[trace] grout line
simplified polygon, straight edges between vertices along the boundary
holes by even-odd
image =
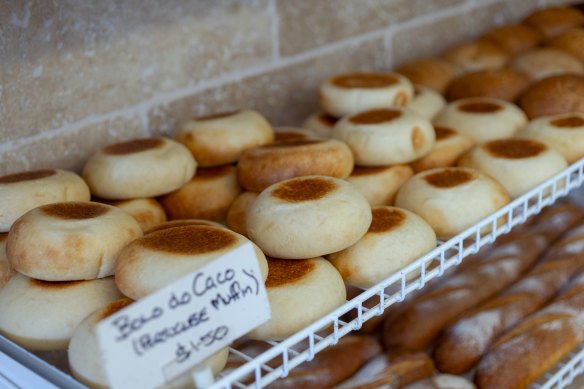
[[[272,60],[276,62],[280,59],[280,47],[279,42],[280,44],[279,23],[279,16],[277,11],[277,7],[276,0],[271,0],[268,6],[268,10],[272,20],[271,26],[272,48]]]

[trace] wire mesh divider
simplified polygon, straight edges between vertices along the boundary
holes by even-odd
[[[232,348],[230,352],[246,361],[243,365],[221,376],[209,389],[260,388],[288,375],[290,371],[302,363],[313,359],[316,354],[326,348],[335,345],[341,337],[361,328],[362,324],[376,316],[380,316],[390,306],[403,300],[410,294],[424,287],[429,281],[442,276],[447,270],[459,265],[468,256],[476,253],[484,246],[495,241],[496,238],[511,231],[514,227],[525,222],[529,217],[538,214],[542,209],[555,203],[557,199],[568,195],[572,190],[581,186],[584,179],[584,159],[581,159],[553,177],[544,182],[471,227],[445,242],[438,241],[436,248],[374,286],[367,289],[341,306],[295,334],[280,342],[268,342],[270,348],[258,356],[252,357]],[[563,362],[556,374],[546,374],[547,381],[533,386],[539,389],[558,389],[566,387],[574,378],[584,370],[584,344],[579,352],[572,353],[569,361]],[[364,303],[373,298],[379,299],[374,307],[365,307]],[[355,311],[356,317],[346,322],[342,318],[351,311]],[[278,367],[267,364],[278,360]]]

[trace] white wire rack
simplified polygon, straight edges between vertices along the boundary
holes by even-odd
[[[428,281],[443,275],[446,270],[460,264],[465,257],[478,252],[481,247],[492,242],[499,236],[508,232],[515,226],[524,222],[528,217],[539,213],[543,208],[552,204],[559,198],[566,196],[574,189],[582,185],[584,177],[584,158],[486,218],[446,242],[440,242],[438,247],[396,273],[360,294],[329,314],[281,342],[269,342],[271,348],[254,358],[234,349],[230,351],[247,362],[238,368],[219,378],[209,389],[254,388],[261,388],[280,378],[287,376],[290,371],[303,362],[311,360],[320,351],[338,342],[340,338],[355,330],[360,329],[363,323],[382,314],[386,308],[401,301],[409,294],[424,287]],[[549,389],[565,388],[583,369],[584,350],[579,351],[545,382],[534,387]],[[373,298],[377,298],[378,302],[375,306],[367,308],[364,303]],[[341,319],[350,311],[356,317],[348,322]],[[274,368],[274,360],[280,361]]]

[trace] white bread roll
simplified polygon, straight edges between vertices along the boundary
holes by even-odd
[[[165,137],[152,137],[132,140],[107,146],[90,157],[83,170],[83,176],[95,196],[111,200],[119,200],[158,196],[170,192],[179,188],[191,179],[195,172],[197,164],[187,148],[179,143]]]
[[[485,97],[476,97],[457,100],[449,104],[434,120],[434,124],[455,129],[462,134],[470,138],[475,142],[484,142],[490,140],[511,137],[527,123],[527,118],[524,112],[514,104],[501,100]]]
[[[411,166],[416,173],[426,170],[442,167],[455,166],[458,159],[473,147],[474,143],[469,137],[463,135],[451,128],[438,125],[434,125],[436,140],[432,150],[425,156],[413,162]]]
[[[236,168],[233,166],[226,165],[210,168],[200,168],[192,179],[181,188],[160,198],[160,201],[164,208],[170,220],[183,219],[206,219],[221,222],[225,220],[228,210],[232,203],[241,191],[237,179]]]
[[[155,198],[140,198],[138,199],[134,199],[118,201],[110,201],[104,200],[103,202],[116,207],[130,214],[138,223],[143,231],[146,231],[162,223],[166,222],[167,218],[163,207]],[[101,199],[96,201],[102,202]]]
[[[346,288],[340,275],[334,267],[324,258],[319,257],[310,259],[290,260],[268,258],[269,273],[266,282],[266,288],[271,310],[271,319],[253,330],[247,336],[253,339],[266,340],[279,340],[287,338],[340,306],[346,301]]]
[[[455,167],[432,169],[416,174],[402,186],[398,192],[395,205],[418,214],[430,224],[436,233],[438,239],[447,240],[478,222],[508,203],[510,199],[504,188],[496,181],[475,169]]]
[[[335,117],[341,117],[369,110],[393,107],[405,107],[413,97],[414,89],[410,81],[405,77],[396,73],[373,73],[353,73],[337,75],[326,80],[320,87],[319,99],[321,107],[329,114]]]
[[[329,138],[331,137],[334,126],[339,119],[324,112],[318,112],[309,116],[304,122],[302,126],[312,131],[320,137],[325,138]]]
[[[57,169],[42,170],[23,172],[0,177],[0,232],[8,232],[14,221],[30,210],[42,205],[59,202],[74,201],[89,201],[90,197],[89,187],[81,177],[74,173]]]
[[[229,252],[249,240],[238,234],[225,228],[202,225],[187,225],[164,229],[149,233],[125,247],[119,255],[117,259],[115,271],[118,288],[127,296],[137,300],[156,291],[207,264],[217,258]],[[256,248],[258,263],[264,279],[267,275],[267,265],[265,257],[260,250]]]
[[[409,179],[414,174],[412,168],[406,165],[394,165],[392,166],[370,167],[362,167],[356,166],[351,174],[346,180],[355,186],[365,197],[371,206],[393,205],[397,192],[403,183]]]
[[[531,121],[516,135],[519,137],[537,140],[545,143],[562,154],[568,163],[572,163],[584,157],[584,113],[574,112],[541,117]]]
[[[67,282],[48,282],[33,279],[17,273],[0,291],[0,333],[23,347],[32,350],[62,350],[66,348],[73,333],[78,324],[90,313],[114,301],[123,297],[116,287],[112,277],[95,280]]]
[[[570,54],[558,49],[547,47],[542,47],[529,50],[515,57],[510,62],[508,66],[525,74],[532,80],[539,80],[550,76],[567,73],[584,74],[584,64]]]
[[[415,84],[415,91],[414,96],[407,108],[417,114],[430,120],[431,120],[445,107],[447,103],[444,97],[433,89]]]
[[[97,337],[97,325],[103,320],[131,304],[132,300],[125,298],[120,300],[117,300],[87,316],[76,328],[71,339],[68,350],[68,358],[71,370],[76,379],[91,388],[98,389],[110,388],[100,356],[100,348]],[[228,348],[224,348],[207,359],[194,367],[188,372],[162,387],[163,388],[192,388],[193,384],[191,375],[193,371],[199,368],[204,364],[210,367],[214,375],[217,375],[225,366],[229,352]]]
[[[436,247],[436,236],[431,226],[420,217],[409,211],[393,207],[377,207],[372,209],[373,218],[367,234],[355,244],[344,250],[326,256],[339,272],[347,284],[363,288],[369,288],[396,272]],[[420,273],[407,273],[410,279]]]
[[[281,127],[274,127],[274,142],[284,141],[309,140],[322,137],[316,134],[317,133],[309,129],[304,128],[287,126]]]
[[[177,140],[185,145],[192,153],[199,165],[203,167],[220,166],[238,161],[241,154],[244,150],[272,142],[275,137],[271,126],[261,114],[252,110],[240,110],[196,118],[180,125],[175,136]]]
[[[109,205],[92,202],[65,202],[46,205],[33,209],[17,220],[9,233],[7,243],[7,256],[14,269],[30,277],[47,281],[62,281],[85,280],[106,277],[114,274],[114,263],[120,250],[132,241],[142,235],[142,230],[134,218],[124,211]]]
[[[390,109],[376,109],[345,117],[336,124],[333,133],[333,137],[346,143],[352,150],[356,165],[367,166],[377,166],[407,163],[420,158],[430,152],[435,140],[435,134],[430,121],[406,109],[394,108]]]
[[[371,209],[365,197],[354,187],[346,181],[324,176],[306,176],[287,180],[270,186],[259,195],[253,203],[247,215],[247,231],[250,238],[269,256],[288,259],[300,259],[320,256],[341,250],[355,243],[366,233],[371,221]]]
[[[248,236],[246,224],[248,211],[258,195],[258,193],[252,192],[242,192],[232,204],[228,212],[226,223],[229,228],[234,231],[247,237]]]
[[[567,167],[567,162],[561,154],[543,143],[535,140],[510,138],[490,141],[479,145],[461,159],[459,165],[465,167],[474,168],[496,179],[507,191],[512,198],[516,198],[539,184],[563,170]]]
[[[14,276],[15,272],[7,258],[6,253],[6,245],[7,233],[0,233],[0,289],[2,289],[7,282]]]

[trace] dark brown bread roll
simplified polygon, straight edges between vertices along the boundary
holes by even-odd
[[[579,75],[564,74],[548,77],[529,86],[520,97],[518,100],[519,105],[527,115],[529,119],[563,113],[576,112],[584,112],[584,77]]]

